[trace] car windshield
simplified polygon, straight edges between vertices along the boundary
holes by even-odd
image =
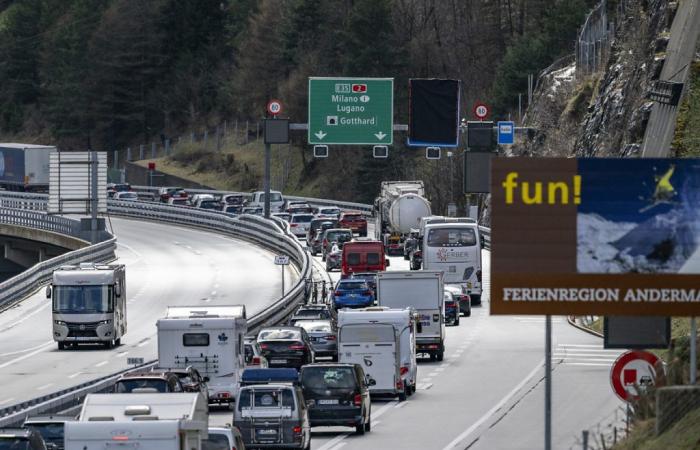
[[[331,215],[336,215],[340,214],[340,209],[336,208],[324,208],[319,211],[320,214]]]
[[[353,369],[349,367],[305,367],[302,372],[301,383],[304,388],[310,388],[314,390],[354,389],[357,383],[354,374]]]
[[[302,320],[296,322],[296,326],[299,326],[305,329],[307,333],[320,332],[332,332],[330,321],[316,321]]]
[[[273,202],[280,202],[284,199],[282,199],[282,195],[279,193],[271,192],[270,195],[270,201]],[[264,202],[265,200],[265,194],[263,193],[261,194],[260,195],[260,202]]]
[[[230,450],[232,447],[228,437],[224,434],[215,434],[209,430],[207,438],[202,440],[202,450]]]
[[[106,313],[113,312],[113,300],[112,291],[109,286],[104,285],[100,286],[81,286],[61,285],[53,287],[53,308],[54,312],[69,314],[94,313]]]
[[[296,215],[292,216],[292,222],[295,223],[308,223],[312,221],[313,216],[304,214],[305,215]]]
[[[368,289],[366,282],[362,281],[346,281],[339,283],[338,288],[338,289],[347,290],[361,290]]]
[[[220,206],[218,201],[213,200],[204,200],[206,201],[201,201],[199,207],[203,209],[219,209]]]
[[[28,439],[19,437],[6,437],[0,436],[0,450],[33,450]]]
[[[134,379],[132,380],[121,380],[116,383],[115,390],[116,393],[131,393],[135,389],[154,389],[158,392],[164,393],[168,391],[166,381],[161,379]]]
[[[247,408],[278,408],[282,407],[294,409],[294,400],[292,391],[289,389],[274,390],[270,389],[257,389],[253,390],[245,389],[241,391],[239,401],[239,410]]]
[[[455,247],[472,246],[476,245],[476,234],[472,228],[439,228],[429,230],[427,240],[427,245],[431,247]]]
[[[326,237],[326,238],[329,242],[336,241],[341,242],[346,242],[351,240],[353,235],[349,232],[343,231],[334,231],[332,232],[327,232]]]
[[[139,196],[135,193],[131,192],[124,192],[120,194],[118,198],[121,199],[137,199],[138,197]]]
[[[26,424],[24,428],[29,428],[34,429],[41,434],[45,441],[49,442],[62,441],[64,436],[64,423],[36,423],[34,424]]]
[[[351,221],[360,220],[362,219],[362,216],[358,214],[346,214],[343,216],[343,220],[347,220]]]
[[[118,192],[127,191],[131,190],[131,186],[128,184],[118,184],[114,185],[113,189]]]
[[[258,337],[258,341],[265,340],[297,340],[301,339],[301,335],[298,330],[282,329],[274,329],[270,330],[262,330]]]

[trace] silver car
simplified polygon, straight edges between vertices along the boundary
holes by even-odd
[[[309,336],[311,345],[317,357],[320,356],[329,356],[336,360],[337,356],[337,332],[331,320],[296,320],[295,326],[304,328]]]

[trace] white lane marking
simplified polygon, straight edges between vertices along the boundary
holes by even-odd
[[[54,385],[54,383],[48,383],[48,384],[37,387],[37,390],[43,390],[48,388],[49,387]]]
[[[212,291],[211,294],[212,298],[214,296],[216,296],[217,292],[218,291]]]
[[[0,354],[0,358],[1,357],[9,356],[22,353],[29,351],[35,350],[41,347],[46,346],[48,342],[52,342],[53,341],[48,341],[44,343],[33,347],[21,350]]]
[[[216,289],[217,289],[221,286],[219,284],[215,284],[214,287]]]
[[[429,390],[433,385],[433,383],[421,383],[416,386],[417,391],[418,390]]]
[[[319,450],[330,450],[333,448],[339,443],[346,438],[347,438],[348,434],[340,434],[329,441],[318,449]]]
[[[9,403],[15,399],[13,397],[9,397],[11,398],[8,398],[4,400],[0,401],[0,405],[3,405]]]
[[[422,379],[424,383],[425,381],[426,383],[433,380],[432,379],[431,377],[426,377]]]
[[[4,363],[0,365],[0,369],[4,368],[22,360],[29,358],[43,351],[49,347],[47,346],[53,345],[53,341],[49,341],[43,345],[36,350],[19,357],[15,358]]]
[[[401,402],[400,402],[393,407],[397,409],[404,407],[407,403],[406,401],[405,401]]]
[[[328,442],[319,448],[318,450],[330,450],[334,448],[339,443],[349,436],[348,432],[344,434],[341,434],[332,439]],[[372,418],[374,419],[378,418],[391,408],[398,402],[394,401],[390,401],[379,409],[377,412],[372,412]],[[373,420],[372,424],[379,423]]]
[[[69,379],[72,379],[82,374],[83,374],[83,372],[79,372],[81,371],[77,372],[73,374],[68,376]]]
[[[442,372],[446,369],[443,367],[439,367],[435,369],[435,372]]]
[[[544,360],[535,366],[535,367],[526,377],[505,396],[492,408],[473,424],[442,449],[445,450],[449,450],[455,448],[459,443],[463,441],[500,409],[521,389],[541,370],[544,365]]]
[[[146,338],[144,341],[137,344],[137,347],[142,347],[149,343],[150,339],[151,338]]]
[[[100,362],[95,365],[95,367],[100,367],[105,365],[109,363],[110,362],[106,360],[101,362]]]
[[[49,301],[32,312],[24,316],[20,319],[15,321],[4,329],[0,330],[0,333],[11,329],[22,323],[38,313],[42,311],[52,304]],[[7,355],[9,354],[4,354]]]
[[[115,357],[120,358],[118,357],[122,357],[129,353],[128,351],[122,351],[124,352],[120,352],[115,355]]]

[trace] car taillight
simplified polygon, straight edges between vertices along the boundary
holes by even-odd
[[[291,350],[304,350],[305,348],[305,346],[301,344],[293,344],[289,346],[290,351]]]
[[[260,348],[263,349],[267,349],[269,348],[268,344],[260,344]]]
[[[296,223],[291,223],[290,226],[292,227],[296,227],[299,225]]]
[[[362,395],[360,394],[356,394],[353,399],[353,402],[354,406],[361,406],[362,404]]]
[[[327,246],[328,244],[328,240],[326,239],[324,239],[322,244],[323,246]]]
[[[302,431],[302,427],[300,426],[296,426],[292,428],[293,433],[296,434],[301,434]]]
[[[340,291],[335,291],[334,294],[334,296],[341,296],[342,294],[342,292]]]
[[[230,393],[228,392],[222,392],[217,395],[221,398],[228,398],[230,397]]]
[[[259,365],[261,364],[261,360],[260,357],[256,356],[255,355],[252,359],[252,364],[255,365]]]
[[[409,370],[408,367],[404,366],[403,365],[400,369],[400,375],[402,375],[402,376],[407,374]]]
[[[403,381],[400,377],[396,382],[396,389],[400,391],[401,390],[403,390]]]
[[[325,339],[330,341],[334,341],[336,340],[336,336],[334,335],[327,335],[325,338]]]

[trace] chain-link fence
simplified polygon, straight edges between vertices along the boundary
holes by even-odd
[[[629,429],[629,412],[624,406],[620,406],[606,416],[595,424],[581,431],[574,444],[568,449],[573,450],[605,450],[610,449],[619,441],[626,437]]]
[[[602,0],[587,16],[576,43],[576,72],[578,76],[583,76],[600,71],[604,66],[610,49],[610,45],[614,36],[614,24],[609,23],[607,12],[607,0]]]

